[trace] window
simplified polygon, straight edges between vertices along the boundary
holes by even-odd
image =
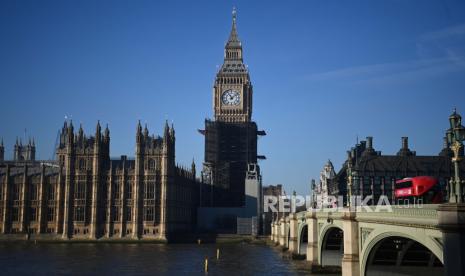
[[[49,186],[48,184],[47,195],[47,200],[50,201],[55,200],[56,195],[55,194],[55,185],[51,184]]]
[[[20,200],[21,188],[21,184],[15,184],[13,187],[13,200]]]
[[[126,198],[128,199],[132,199],[133,194],[132,196],[133,184],[132,186],[133,182],[131,179],[131,182],[130,180],[126,186]]]
[[[113,214],[112,221],[113,221],[117,222],[121,220],[120,219],[121,211],[120,206],[114,206],[113,209],[112,216]]]
[[[79,169],[81,170],[85,170],[86,168],[86,162],[84,158],[81,158],[79,161]]]
[[[151,170],[155,170],[156,166],[156,163],[154,159],[149,159],[149,169]]]
[[[127,207],[126,217],[126,221],[132,221],[132,207]]]
[[[38,196],[39,188],[38,190],[38,185],[34,183],[33,182],[30,186],[29,196],[30,200],[38,200],[39,197]]]
[[[85,220],[85,207],[81,206],[76,206],[74,210],[74,221],[80,222],[84,222]]]
[[[396,183],[396,186],[395,186],[397,189],[408,188],[412,187],[412,181],[403,181],[405,182],[400,182]]]
[[[154,206],[145,206],[144,209],[144,220],[147,221],[152,221],[156,220],[154,218]]]
[[[19,207],[13,207],[12,210],[12,221],[18,222],[19,220]]]
[[[154,180],[153,180],[149,178],[144,184],[144,199],[155,199],[155,184]]]
[[[114,198],[116,199],[120,199],[121,197],[121,181],[117,180],[114,185]]]
[[[51,222],[55,221],[55,207],[51,206],[50,205],[47,209],[47,221],[50,222]]]
[[[86,189],[86,182],[85,182],[80,181],[76,183],[75,188],[75,193],[74,198],[77,199],[85,199]]]
[[[38,208],[34,207],[31,207],[30,210],[30,221],[34,222],[38,220]]]

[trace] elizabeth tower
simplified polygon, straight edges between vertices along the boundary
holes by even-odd
[[[258,159],[265,157],[257,156],[257,135],[264,135],[265,131],[258,131],[256,123],[252,121],[252,108],[253,88],[247,67],[243,62],[243,49],[237,33],[236,22],[236,13],[233,9],[232,28],[224,52],[224,61],[215,78],[213,89],[213,98],[214,120],[205,120],[205,130],[200,131],[205,135],[205,158],[203,172],[203,180],[212,185],[218,192],[214,192],[213,206],[244,206],[245,180],[248,164],[256,164]]]

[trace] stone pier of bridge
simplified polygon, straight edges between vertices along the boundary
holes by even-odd
[[[288,249],[292,254],[306,255],[306,260],[313,266],[322,266],[324,239],[331,229],[337,228],[343,232],[343,252],[340,265],[343,276],[366,276],[370,253],[376,250],[378,244],[387,238],[398,237],[415,241],[422,245],[427,249],[443,264],[446,275],[464,275],[465,257],[465,205],[444,205],[424,205],[420,208],[404,208],[397,206],[392,206],[392,212],[379,212],[367,211],[362,208],[348,209],[310,210],[298,213],[293,213],[272,223],[272,232],[271,239],[275,244]],[[306,249],[301,249],[303,231],[306,231],[308,241]]]

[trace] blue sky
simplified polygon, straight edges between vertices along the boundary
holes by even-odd
[[[111,156],[134,155],[136,121],[147,122],[150,132],[161,134],[165,119],[173,121],[176,129],[177,162],[188,166],[194,156],[199,168],[203,157],[204,139],[196,130],[203,128],[204,119],[212,116],[212,86],[217,68],[222,62],[224,45],[230,32],[232,7],[236,5],[238,12],[238,31],[243,44],[245,61],[249,66],[254,89],[254,121],[269,134],[259,140],[259,151],[269,159],[261,162],[264,184],[284,184],[288,192],[308,193],[310,178],[317,178],[327,159],[331,159],[338,171],[345,158],[345,153],[355,142],[357,137],[374,136],[374,147],[386,154],[394,154],[400,148],[400,136],[410,136],[410,148],[422,155],[436,154],[441,150],[443,133],[448,126],[448,116],[454,107],[465,114],[465,2],[448,0],[308,1],[137,1],[0,1],[0,137],[4,138],[9,158],[16,136],[34,136],[38,147],[38,158],[50,159],[57,132],[67,114],[77,124],[82,123],[86,132],[94,132],[96,120],[109,124],[111,133]]]

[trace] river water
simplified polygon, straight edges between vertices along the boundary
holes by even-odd
[[[265,245],[245,244],[161,244],[130,244],[70,243],[48,244],[18,243],[0,243],[0,275],[61,275],[65,274],[96,275],[206,275],[204,271],[204,258],[209,256],[209,270],[207,275],[301,275],[310,273],[302,265],[305,261],[293,261],[288,259],[277,249]],[[216,259],[216,249],[220,248],[220,259]]]

